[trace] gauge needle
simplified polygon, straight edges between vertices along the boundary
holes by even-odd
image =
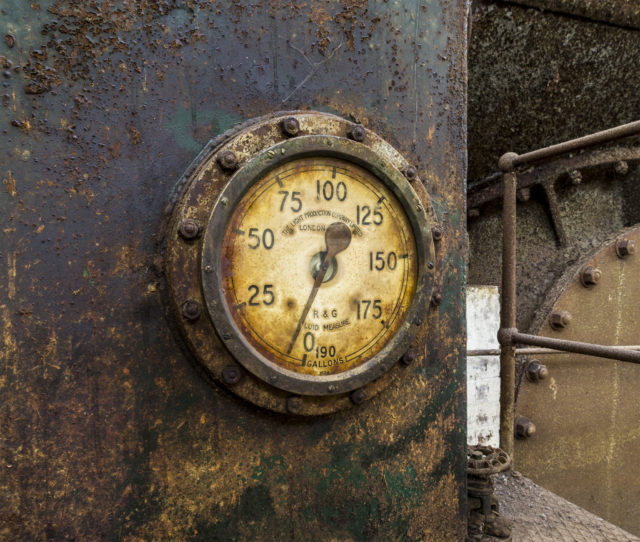
[[[293,335],[286,354],[290,354],[315,298],[319,288],[322,284],[325,275],[330,263],[335,256],[349,246],[351,239],[351,232],[348,226],[342,222],[335,222],[328,226],[325,233],[326,252],[322,264],[314,282],[313,287]]]

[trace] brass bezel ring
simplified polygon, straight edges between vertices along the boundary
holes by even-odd
[[[202,257],[202,280],[204,295],[209,314],[219,335],[236,359],[251,373],[275,387],[302,395],[334,395],[352,391],[381,376],[397,362],[409,346],[427,313],[434,279],[433,262],[429,270],[427,251],[428,244],[432,242],[431,226],[428,221],[421,202],[403,175],[386,160],[363,144],[340,137],[323,135],[307,135],[279,143],[259,153],[235,173],[217,200],[205,230]],[[363,364],[341,373],[329,375],[308,375],[286,369],[272,362],[250,345],[235,323],[226,302],[221,282],[223,253],[223,240],[229,220],[240,200],[257,179],[261,179],[276,167],[294,160],[312,156],[337,158],[354,163],[370,171],[396,196],[409,220],[414,234],[418,259],[416,289],[404,321],[394,335],[378,354]]]

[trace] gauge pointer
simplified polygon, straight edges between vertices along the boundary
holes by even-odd
[[[344,250],[349,246],[352,235],[348,226],[342,222],[336,222],[329,225],[325,233],[326,253],[319,271],[314,282],[313,287],[297,325],[286,353],[290,354],[318,291],[323,282],[324,277],[331,261],[338,253]]]

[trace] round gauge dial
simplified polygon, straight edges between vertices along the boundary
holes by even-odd
[[[415,240],[409,220],[396,196],[372,173],[359,165],[339,158],[311,157],[286,162],[255,181],[233,209],[222,240],[221,283],[227,310],[245,340],[271,364],[295,373],[313,376],[337,374],[355,370],[376,356],[394,336],[405,318],[416,288],[418,257]]]
[[[299,135],[258,150],[249,150],[242,161],[235,154],[233,173],[223,167],[230,155],[223,145],[214,160],[230,177],[213,203],[194,192],[194,204],[211,208],[203,234],[199,258],[201,289],[209,318],[202,324],[188,327],[195,349],[208,340],[206,323],[211,322],[229,354],[255,378],[236,385],[239,367],[222,366],[222,380],[252,398],[265,390],[260,403],[279,404],[282,390],[309,398],[313,408],[332,409],[344,404],[345,394],[376,382],[401,359],[424,322],[433,281],[433,244],[431,226],[421,200],[395,163],[403,164],[387,145],[371,137],[369,146],[334,134]],[[321,402],[321,396],[340,395],[333,403]],[[185,320],[190,317],[189,305],[181,305]],[[183,222],[183,237],[193,235]],[[241,139],[232,148],[245,150]]]

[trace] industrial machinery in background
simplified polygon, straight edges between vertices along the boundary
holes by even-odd
[[[469,276],[470,284],[500,284],[502,175],[495,166],[506,150],[523,154],[639,119],[640,99],[635,90],[640,82],[636,65],[640,50],[640,9],[636,3],[619,0],[600,2],[549,0],[516,0],[509,2],[475,1],[469,63]],[[637,244],[640,202],[640,139],[629,132],[627,137],[572,149],[557,160],[539,153],[541,159],[517,171],[517,215],[517,328],[525,333],[572,341],[632,347],[639,345]],[[640,370],[636,364],[566,353],[542,351],[516,357],[514,467],[545,487],[633,533],[640,534],[636,504],[640,495],[637,451],[640,408],[636,391]]]
[[[465,1],[404,3],[350,2],[122,2],[52,0],[4,8],[1,19],[3,79],[0,164],[2,187],[0,406],[2,459],[0,537],[21,540],[457,540],[466,535],[465,364],[464,288],[465,284],[466,72],[468,5]]]

